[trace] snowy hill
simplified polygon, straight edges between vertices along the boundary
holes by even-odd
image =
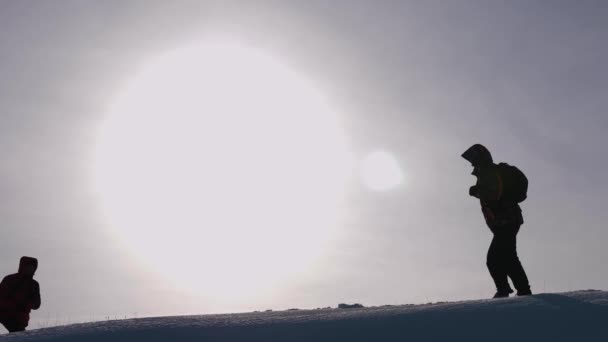
[[[1,336],[8,341],[144,341],[148,342],[165,341],[394,341],[583,341],[608,341],[608,292],[591,290],[558,294],[541,294],[529,297],[420,305],[389,306],[357,309],[330,309],[245,313],[237,314],[147,318],[99,322],[41,329],[18,334]]]

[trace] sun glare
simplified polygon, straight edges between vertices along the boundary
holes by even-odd
[[[268,291],[292,274],[302,271],[319,257],[339,225],[341,213],[339,209],[351,168],[350,153],[337,115],[314,84],[276,59],[258,50],[234,44],[211,43],[183,48],[163,55],[142,66],[110,106],[101,128],[96,151],[95,182],[108,223],[119,240],[148,266],[174,280],[178,286],[212,294],[215,299],[228,298],[235,300],[259,295],[262,288]]]

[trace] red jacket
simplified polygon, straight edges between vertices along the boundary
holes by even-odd
[[[41,304],[39,285],[37,281],[31,276],[19,272],[5,277],[0,284],[0,321],[10,320],[15,322],[23,327],[28,327],[30,311],[38,309]]]

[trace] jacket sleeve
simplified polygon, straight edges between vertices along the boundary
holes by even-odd
[[[39,283],[38,282],[34,280],[33,283],[32,287],[32,291],[30,299],[31,301],[32,309],[35,310],[39,309],[41,305],[41,298],[40,294]]]
[[[7,297],[8,291],[7,278],[5,277],[0,284],[0,299],[3,299]]]
[[[477,183],[475,187],[477,197],[483,201],[494,201],[499,200],[502,194],[502,180],[497,170],[489,170],[481,174],[478,177]]]

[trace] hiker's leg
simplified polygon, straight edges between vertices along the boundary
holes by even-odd
[[[489,272],[493,279],[498,293],[506,294],[507,295],[512,292],[512,290],[508,282],[507,273],[507,268],[505,254],[505,248],[503,240],[501,236],[495,234],[488,251],[487,258],[487,265]]]

